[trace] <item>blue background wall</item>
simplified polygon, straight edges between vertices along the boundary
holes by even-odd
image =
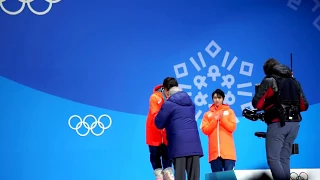
[[[178,77],[179,84],[189,85],[190,89],[185,89],[194,99],[199,97],[198,92],[209,95],[205,103],[196,107],[200,120],[211,102],[211,92],[216,88],[220,88],[234,95],[235,101],[231,103],[238,116],[239,121],[235,135],[237,158],[236,169],[252,169],[267,168],[264,147],[264,141],[253,136],[253,132],[267,130],[263,122],[252,122],[241,117],[242,108],[250,105],[255,83],[259,83],[263,77],[262,65],[267,58],[273,57],[285,64],[290,65],[289,54],[293,52],[295,77],[300,80],[311,106],[307,112],[303,113],[303,122],[296,142],[300,144],[300,154],[292,157],[292,168],[320,168],[317,141],[311,132],[317,132],[319,125],[319,92],[317,94],[316,73],[319,66],[320,24],[320,10],[313,1],[302,0],[300,5],[283,0],[263,1],[244,1],[238,2],[222,0],[208,1],[148,1],[144,0],[132,1],[71,1],[63,0],[53,5],[49,12],[43,16],[35,15],[26,5],[23,11],[16,15],[9,15],[0,9],[0,103],[2,128],[0,138],[2,145],[0,149],[1,163],[0,179],[11,179],[16,180],[27,179],[38,180],[75,179],[79,180],[96,179],[152,179],[153,175],[149,159],[148,149],[145,143],[145,122],[148,109],[148,101],[154,86],[161,83],[166,76]],[[69,116],[76,115],[83,117],[89,114],[98,117],[104,113],[112,117],[112,125],[99,137],[89,134],[83,138],[68,126]],[[198,75],[206,77],[211,65],[218,67],[221,74],[214,82],[210,76],[206,78],[207,87],[197,88],[193,79]],[[11,11],[19,9],[22,2],[14,1],[0,2],[1,6]],[[46,1],[37,0],[29,4],[38,12],[45,10],[49,6]],[[174,66],[184,62],[187,70],[184,77],[175,73]],[[201,159],[202,174],[210,172],[206,156]],[[231,87],[223,86],[223,77],[234,77],[234,83]],[[251,62],[252,73],[241,73],[241,66]],[[201,133],[202,142],[205,153],[207,153],[207,138]],[[199,72],[190,60],[192,56],[200,67]],[[237,59],[232,68],[227,69],[235,55]],[[240,88],[242,83],[252,83],[250,87]],[[226,52],[229,56],[224,67],[223,62]],[[198,54],[204,58],[205,66],[201,64]],[[211,55],[205,50],[208,45],[211,49]],[[109,121],[102,118],[103,123],[107,126]],[[102,132],[97,125],[95,133]],[[88,118],[87,123],[92,123],[93,119]],[[82,128],[78,131],[84,133],[86,129]],[[70,124],[76,126],[76,119]]]

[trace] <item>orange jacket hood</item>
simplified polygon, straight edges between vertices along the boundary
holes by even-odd
[[[154,87],[153,92],[153,93],[158,92],[160,91],[163,86],[164,85],[158,85]]]

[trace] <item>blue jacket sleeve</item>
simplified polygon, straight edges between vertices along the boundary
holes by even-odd
[[[172,112],[172,107],[170,107],[170,102],[168,101],[166,101],[162,106],[155,119],[155,124],[158,129],[162,129],[167,127],[166,126],[168,122],[170,116]]]

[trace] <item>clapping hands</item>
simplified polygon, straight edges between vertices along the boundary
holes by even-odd
[[[215,112],[214,117],[216,120],[221,120],[223,116],[223,112],[221,111],[217,112]]]

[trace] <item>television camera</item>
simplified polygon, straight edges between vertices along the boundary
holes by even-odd
[[[245,108],[242,113],[242,116],[250,120],[255,121],[259,120],[264,121],[264,113],[263,111],[253,110],[246,108]],[[295,154],[299,154],[299,145],[297,144],[293,144],[292,147],[292,155]],[[260,138],[266,138],[266,132],[255,132],[254,135]]]

